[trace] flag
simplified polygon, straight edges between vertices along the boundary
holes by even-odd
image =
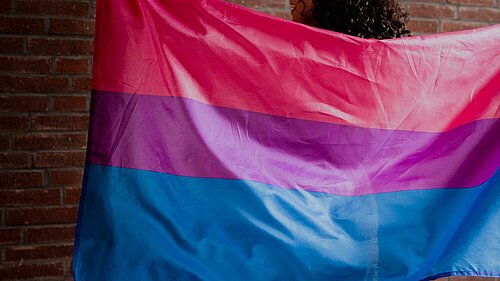
[[[73,272],[75,281],[242,280],[431,280],[446,276],[500,276],[500,25],[462,32],[386,40],[363,39],[294,23],[219,0],[98,0],[88,149],[73,260]]]

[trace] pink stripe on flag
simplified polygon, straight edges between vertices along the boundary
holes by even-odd
[[[500,57],[497,49],[499,26],[452,34],[379,41],[362,39],[296,24],[217,0],[183,1],[164,1],[154,0],[141,2],[140,7],[133,1],[110,0],[98,2],[101,15],[98,20],[93,82],[93,89],[115,92],[184,97],[208,104],[280,116],[371,128],[440,132],[449,130],[476,120],[500,117]]]

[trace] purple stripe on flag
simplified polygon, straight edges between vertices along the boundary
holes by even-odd
[[[93,119],[89,143],[88,163],[146,170],[186,176],[251,180],[290,189],[299,189],[345,195],[358,195],[407,190],[454,187],[470,187],[484,183],[500,165],[500,119],[489,119],[472,122],[446,132],[437,133],[373,129],[281,117],[208,105],[184,98],[100,92],[94,92],[93,97]]]

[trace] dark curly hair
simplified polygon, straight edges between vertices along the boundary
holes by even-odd
[[[409,15],[399,4],[396,0],[312,0],[314,7],[312,10],[306,11],[306,13],[312,13],[313,20],[317,23],[316,27],[330,30],[364,38],[386,39],[411,36],[410,31],[406,29],[406,24],[409,20]]]

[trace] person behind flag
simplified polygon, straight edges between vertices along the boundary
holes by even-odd
[[[294,0],[290,0],[292,19],[293,21],[320,28],[347,34],[363,38],[385,39],[411,36],[411,32],[406,28],[406,24],[409,20],[409,14],[399,4],[396,0]]]

